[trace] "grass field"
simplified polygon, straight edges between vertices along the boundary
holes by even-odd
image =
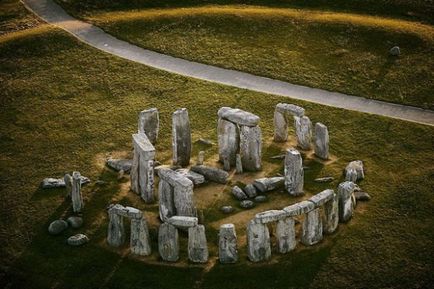
[[[434,28],[429,25],[397,19],[375,17],[357,14],[261,7],[257,6],[203,6],[191,8],[170,8],[101,13],[97,11],[88,12],[82,16],[117,37],[145,48],[190,60],[248,72],[293,83],[376,99],[433,109],[434,101],[432,94],[434,87],[434,59],[427,56],[433,53],[434,35]],[[389,56],[388,50],[396,44],[401,48],[402,54],[399,58]]]
[[[432,269],[434,264],[433,252],[434,168],[433,143],[434,128],[380,117],[337,109],[203,82],[163,72],[107,55],[85,45],[60,30],[41,24],[35,28],[9,33],[0,37],[0,189],[0,287],[11,288],[290,288],[426,288],[433,283]],[[244,249],[240,250],[242,262],[228,266],[167,265],[156,262],[156,254],[148,258],[136,258],[128,254],[127,247],[117,250],[109,248],[104,244],[107,222],[105,207],[112,202],[136,205],[150,214],[156,212],[156,205],[144,205],[137,196],[127,190],[128,180],[117,180],[117,175],[103,166],[104,157],[114,152],[129,154],[131,146],[131,135],[136,129],[136,116],[139,111],[150,106],[159,108],[162,127],[156,158],[164,163],[170,162],[171,132],[171,113],[181,106],[189,109],[194,141],[201,137],[216,140],[216,110],[222,106],[237,106],[260,115],[265,140],[270,140],[273,132],[272,121],[274,105],[279,102],[288,102],[302,105],[311,119],[328,125],[331,135],[331,152],[338,159],[328,166],[317,166],[313,174],[339,176],[347,161],[360,158],[366,163],[366,178],[360,185],[374,197],[370,202],[359,206],[354,219],[320,244],[312,248],[299,247],[294,253],[275,257],[271,262],[254,266],[246,261]],[[49,223],[56,218],[68,216],[71,210],[69,202],[65,201],[62,190],[42,190],[37,187],[42,179],[49,176],[60,176],[70,170],[77,170],[94,180],[105,180],[105,185],[90,184],[84,188],[85,201],[84,226],[80,231],[88,235],[92,242],[80,248],[70,248],[65,243],[66,237],[76,231],[69,230],[59,237],[49,236],[46,231]],[[279,147],[267,143],[264,149],[265,165],[276,165],[268,157],[279,152]],[[216,231],[211,228],[207,231],[211,249],[215,251]],[[221,218],[214,209],[205,212],[205,221],[213,221]],[[309,182],[305,185],[310,192],[319,191],[322,187]],[[218,149],[214,146],[207,150],[207,158],[215,155]],[[155,253],[156,227],[151,226],[151,234]],[[242,237],[244,228],[236,227]],[[185,247],[180,254],[186,260]]]

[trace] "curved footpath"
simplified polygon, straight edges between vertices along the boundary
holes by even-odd
[[[96,48],[111,54],[155,68],[186,76],[245,89],[271,94],[279,95],[329,106],[378,115],[434,126],[434,111],[359,97],[355,96],[302,86],[258,76],[234,70],[219,68],[214,66],[197,63],[147,50],[118,39],[106,33],[102,29],[90,24],[76,19],[67,14],[62,8],[51,0],[21,0],[28,9],[47,22],[57,26],[70,33],[82,41]]]

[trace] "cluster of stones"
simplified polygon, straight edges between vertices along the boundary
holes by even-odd
[[[231,166],[235,166],[237,173],[242,173],[243,170],[250,171],[257,171],[261,169],[261,155],[262,145],[261,130],[258,124],[260,120],[258,116],[243,110],[227,107],[221,107],[218,112],[218,129],[219,161],[223,163],[225,170],[230,170]]]
[[[133,254],[146,256],[151,254],[151,250],[149,232],[147,222],[141,211],[132,207],[125,207],[119,204],[115,204],[108,207],[109,220],[107,242],[111,246],[118,247],[124,244],[126,238],[124,224],[124,217],[131,219],[130,238],[130,249]]]
[[[254,180],[254,182],[246,185],[243,189],[238,186],[234,186],[232,189],[232,193],[235,198],[241,201],[240,206],[243,208],[250,208],[254,206],[254,203],[247,199],[252,199],[257,202],[264,202],[266,199],[266,197],[262,195],[257,194],[263,194],[270,191],[278,189],[283,187],[285,178],[277,176],[276,177],[262,178]]]
[[[290,117],[293,117],[297,141],[297,145],[304,150],[310,150],[312,146],[312,124],[309,118],[304,115],[305,111],[303,108],[292,104],[280,103],[276,105],[274,115],[274,141],[279,142],[286,142],[288,138],[288,126]],[[315,124],[314,135],[315,136],[314,143],[314,147],[315,155],[322,159],[327,160],[329,157],[329,140],[328,127],[319,122]]]

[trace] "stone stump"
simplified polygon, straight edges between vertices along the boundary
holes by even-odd
[[[296,245],[295,221],[291,218],[285,218],[287,219],[280,220],[277,222],[276,231],[277,245],[279,253],[286,253],[295,249]]]
[[[304,177],[304,173],[302,163],[302,159],[301,155],[296,149],[291,148],[286,151],[286,154],[284,163],[285,185],[286,190],[289,194],[295,196],[303,194]]]
[[[142,218],[131,218],[131,229],[130,248],[132,253],[134,254],[146,256],[151,254],[151,250],[149,232],[146,220],[143,216]]]
[[[220,226],[219,233],[219,261],[224,264],[229,263],[236,263],[238,260],[237,242],[237,238],[234,224],[224,224]]]
[[[109,218],[107,241],[110,246],[117,247],[121,246],[125,241],[125,231],[124,227],[123,216],[117,214],[116,210],[113,208],[108,210]]]
[[[344,223],[350,220],[353,214],[353,213],[356,203],[354,195],[355,186],[354,182],[346,181],[338,185],[338,192],[339,206],[338,204],[339,210],[339,221]]]
[[[79,172],[73,172],[72,179],[71,196],[73,208],[73,212],[78,213],[76,212],[81,212],[84,206],[84,204],[81,192],[81,176]]]
[[[173,164],[178,165],[183,167],[188,166],[190,162],[191,150],[191,132],[188,112],[186,108],[182,108],[174,112],[172,118],[172,136],[173,158]]]
[[[262,136],[260,127],[258,126],[251,127],[247,126],[241,126],[240,131],[240,152],[243,169],[247,171],[259,171],[261,168],[262,140]]]
[[[327,160],[329,157],[329,135],[327,126],[321,123],[316,123],[315,126],[315,138],[314,147],[315,155],[322,159]]]
[[[236,124],[231,122],[224,119],[219,118],[217,131],[218,135],[219,157],[219,161],[224,163],[226,159],[229,165],[235,165],[236,161],[236,154],[238,153],[240,140],[239,129]]]
[[[297,144],[301,149],[306,150],[307,150],[311,149],[312,133],[312,125],[310,119],[306,116],[299,117],[295,116],[294,117],[295,128],[296,134]]]
[[[266,224],[256,223],[252,219],[247,226],[247,251],[249,260],[253,262],[258,262],[262,261],[267,260],[271,257],[271,252],[270,237],[268,228]]]
[[[302,234],[301,241],[303,244],[308,246],[313,245],[321,241],[323,237],[322,227],[322,223],[320,214],[320,210],[321,209],[317,208],[305,214],[305,217],[303,223],[302,230]]]
[[[164,261],[172,262],[176,262],[179,258],[179,249],[178,230],[173,225],[166,223],[160,224],[158,235],[158,245],[159,253],[161,257]]]
[[[188,256],[190,261],[197,263],[206,263],[208,260],[208,250],[206,237],[205,232],[205,227],[202,225],[197,225],[188,229]]]
[[[159,128],[159,113],[157,109],[158,108],[153,108],[145,110],[144,110],[139,113],[138,130],[139,133],[143,133],[146,134],[149,140],[152,144],[155,144],[157,140],[158,136]]]

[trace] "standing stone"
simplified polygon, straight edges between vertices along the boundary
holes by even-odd
[[[71,197],[72,187],[72,178],[70,174],[65,174],[64,179],[66,191],[66,197]]]
[[[305,218],[304,219],[302,229],[303,227],[301,241],[304,245],[308,246],[313,245],[321,241],[323,237],[321,216],[320,215],[320,210],[321,209],[317,208],[305,214]]]
[[[188,166],[190,162],[191,150],[191,136],[190,123],[187,109],[185,107],[174,112],[172,118],[172,136],[173,158],[173,164],[178,165],[183,167]]]
[[[236,172],[237,174],[241,174],[243,173],[243,169],[242,164],[241,156],[240,154],[236,154]]]
[[[205,232],[205,227],[202,225],[196,225],[198,226],[188,228],[188,256],[190,261],[197,263],[204,263],[208,261],[208,250],[206,237]]]
[[[141,190],[141,196],[145,203],[152,203],[154,200],[154,169],[153,160],[143,161],[141,160],[139,164],[139,171],[141,174],[139,177],[139,182]]]
[[[324,205],[324,214],[323,229],[325,234],[330,234],[334,232],[337,229],[339,220],[338,194],[333,194],[333,199],[328,201]]]
[[[218,121],[218,126],[217,130],[218,134],[219,158],[220,163],[225,161],[223,160],[228,160],[230,165],[235,165],[236,159],[236,155],[239,150],[239,141],[240,143],[239,129],[237,125],[229,121],[220,118]]]
[[[247,226],[247,250],[249,260],[253,262],[257,262],[266,260],[271,257],[271,252],[270,237],[268,228],[266,224],[255,223],[252,219]]]
[[[223,107],[219,109],[218,113],[218,117],[232,122],[242,126],[250,126],[254,127],[258,124],[260,120],[259,116],[258,116],[254,114],[240,109],[227,107]]]
[[[149,232],[146,220],[143,216],[142,218],[131,218],[131,229],[130,248],[132,253],[134,254],[146,256],[151,254],[151,250]]]
[[[315,126],[315,138],[314,147],[315,155],[322,159],[327,160],[329,157],[329,135],[327,126],[321,123],[316,123]]]
[[[300,117],[294,116],[294,120],[296,133],[297,143],[300,148],[304,150],[308,150],[311,149],[312,131],[312,126],[311,122],[309,118],[305,116]]]
[[[259,126],[250,127],[248,126],[241,126],[240,133],[240,151],[243,168],[247,171],[259,171],[261,168],[262,139],[261,130]]]
[[[276,110],[275,109],[274,116],[274,141],[277,142],[283,142],[287,141],[288,137],[288,125],[286,116],[282,113]]]
[[[350,220],[353,214],[353,211],[355,207],[356,203],[355,202],[354,192],[355,188],[356,187],[354,183],[349,181],[346,181],[338,185],[339,213],[339,221],[342,222],[346,222]]]
[[[73,172],[72,179],[71,197],[72,201],[73,208],[73,212],[78,213],[76,212],[81,212],[84,206],[84,204],[81,192],[81,177],[79,172]]]
[[[159,184],[158,190],[159,194],[159,212],[160,220],[164,222],[169,218],[175,215],[175,210],[173,193],[173,189],[171,185],[162,179],[160,179]]]
[[[172,262],[176,262],[179,258],[179,249],[178,230],[173,225],[166,223],[160,224],[158,235],[158,245],[159,253],[161,257],[164,261]]]
[[[152,144],[155,144],[157,140],[158,136],[159,128],[159,113],[157,109],[158,108],[153,108],[145,110],[144,110],[140,112],[139,117],[138,128],[138,132],[146,134],[149,140]]]
[[[345,171],[345,180],[348,181],[355,182],[364,178],[364,171],[363,162],[360,160],[355,160],[357,161],[352,161],[346,166]]]
[[[193,194],[193,182],[186,178],[182,182],[182,184],[177,184],[174,188],[174,203],[177,215],[182,216],[196,216],[196,210],[194,205]]]
[[[302,159],[301,154],[296,150],[292,148],[287,150],[285,159],[284,163],[285,185],[287,192],[291,195],[295,196],[303,194],[304,177],[304,173],[302,163]]]
[[[290,218],[285,219],[277,221],[276,232],[277,244],[279,253],[286,253],[292,250],[296,247],[296,242],[295,223],[294,219]]]
[[[108,212],[109,216],[109,220],[108,231],[107,241],[110,246],[117,247],[121,246],[124,243],[125,239],[125,232],[123,220],[123,216],[116,214],[116,210],[113,206]]]
[[[229,263],[236,263],[238,260],[237,242],[237,238],[234,224],[224,224],[220,226],[219,233],[219,261],[224,264]]]
[[[197,163],[195,164],[199,165],[203,165],[204,161],[205,152],[203,151],[199,151],[198,156]]]

